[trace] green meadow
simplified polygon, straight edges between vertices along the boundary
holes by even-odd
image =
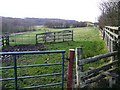
[[[35,34],[41,33],[45,31],[45,30],[52,31],[56,31],[69,30],[73,30],[74,35],[73,36],[74,41],[70,41],[57,43],[48,43],[44,45],[44,50],[64,50],[66,51],[65,55],[65,70],[64,68],[65,74],[65,78],[64,79],[65,83],[65,87],[66,87],[67,75],[67,68],[68,60],[66,60],[66,57],[67,59],[69,49],[74,49],[77,47],[82,47],[83,49],[83,53],[82,57],[85,58],[90,57],[101,54],[108,52],[105,46],[105,42],[100,37],[98,28],[89,27],[79,28],[58,29],[42,28],[41,28],[37,27],[37,31],[22,33],[24,34],[16,34],[14,38],[14,34],[10,39],[10,43],[11,45],[20,44],[35,44]],[[34,55],[22,55],[18,57],[17,61],[17,65],[22,65],[37,64],[54,63],[60,63],[61,61],[61,54],[46,54],[38,55],[32,54]],[[40,67],[28,68],[24,68],[18,69],[18,75],[19,77],[24,76],[38,75],[43,74],[47,74],[61,72],[62,67],[60,66],[53,66],[47,67]],[[34,78],[26,79],[22,79],[18,80],[19,86],[20,88],[29,86],[33,86],[43,84],[51,83],[60,82],[62,77],[60,76],[56,76],[52,77],[51,76],[47,77]],[[10,77],[8,78],[13,77],[14,74],[12,69],[7,69],[9,70],[3,70],[2,73],[2,77],[5,78]],[[14,79],[12,82],[12,80],[10,81],[4,81],[3,83],[3,87],[12,88],[14,88]],[[7,61],[3,61],[2,64],[4,66],[11,66],[13,65],[13,61],[11,57],[11,60]],[[96,63],[89,66],[94,66],[96,67],[102,63],[100,62]],[[58,85],[53,87],[59,88],[62,87]],[[75,66],[74,64],[74,68],[75,70]],[[86,66],[86,70],[88,66]]]

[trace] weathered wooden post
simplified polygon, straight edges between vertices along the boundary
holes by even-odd
[[[69,49],[68,58],[68,72],[67,85],[67,90],[72,90],[72,86],[73,76],[73,68],[74,62],[75,50],[73,49]]]
[[[108,46],[109,52],[111,52],[111,48],[112,40],[111,42],[110,38],[108,38]]]
[[[103,28],[103,30],[101,29],[101,33],[103,37],[103,40],[105,40],[105,28]],[[103,31],[103,32],[102,31]]]
[[[63,37],[63,43],[64,41],[64,31],[62,31],[62,37],[63,35],[62,39]]]
[[[54,43],[55,41],[55,31],[54,33]]]
[[[107,48],[108,46],[108,41],[107,30],[106,32],[107,28],[106,26],[105,29],[105,40]]]
[[[106,29],[107,28],[104,28],[105,32],[105,42],[107,47],[107,37],[106,32],[107,34]]]
[[[81,83],[80,76],[80,72],[84,71],[83,70],[83,69],[82,65],[81,68],[78,64],[80,59],[81,61],[82,57],[82,49],[83,48],[80,47],[76,48],[75,52],[76,54],[76,79],[77,83],[76,88],[80,88],[81,87],[80,84]]]
[[[9,46],[10,45],[9,40],[9,35],[8,33],[7,40],[7,45]]]
[[[110,51],[111,52],[116,51],[114,45],[115,47],[115,41],[116,39],[114,35],[112,36],[113,40],[111,38],[110,43],[110,49],[109,47]],[[110,77],[109,80],[109,87],[112,88],[114,86],[112,85],[116,83],[116,80],[112,77]],[[115,59],[115,56],[112,56],[111,58],[111,62],[110,60],[111,64]],[[115,33],[115,30],[113,29],[111,29],[111,32]],[[111,67],[114,68],[114,66]]]
[[[72,31],[72,42],[73,40],[73,29]]]
[[[118,36],[119,34],[118,39],[118,67],[120,67],[120,25],[118,28]],[[119,4],[120,6],[120,1]],[[119,70],[119,72],[120,72],[120,71]]]
[[[106,33],[105,29],[106,30],[104,27],[105,39],[104,39],[107,46],[106,40],[107,41]]]
[[[37,33],[35,37],[36,39],[36,44],[38,44],[38,36],[37,38],[38,34]]]
[[[4,48],[4,36],[2,36],[2,45]]]
[[[109,87],[112,88],[113,84],[115,81],[111,76],[109,79]],[[113,42],[114,41],[110,40],[110,49],[109,47],[110,52],[113,52]],[[111,64],[114,60],[114,57],[115,56],[111,57],[111,62],[110,60]],[[112,67],[113,69],[113,66]]]
[[[119,24],[118,31],[118,36],[119,34],[118,39],[118,68],[120,68],[120,0],[118,3],[118,26]],[[118,71],[119,73],[119,78],[120,76],[120,70]]]
[[[111,47],[110,46],[111,44],[109,36],[107,36],[107,40],[108,46],[108,50],[110,53],[110,49]],[[110,31],[109,27],[108,30]]]

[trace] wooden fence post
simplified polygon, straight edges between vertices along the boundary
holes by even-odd
[[[67,85],[67,90],[72,90],[72,86],[73,76],[73,66],[74,62],[75,50],[73,49],[69,49],[68,58],[68,72]]]
[[[108,49],[108,39],[106,34],[106,46]]]
[[[109,42],[108,46],[109,52],[111,52],[111,48],[112,40],[111,42],[110,38],[108,38],[108,44]]]
[[[105,38],[104,36],[105,44],[106,42],[106,32],[104,27]],[[106,43],[106,45],[107,45],[107,44]]]
[[[10,45],[9,40],[9,34],[7,37],[7,45],[9,46]]]
[[[116,81],[111,77],[109,79],[109,87],[112,88],[113,87],[113,83],[114,85]],[[110,44],[109,48],[110,52],[113,52],[113,41],[112,40],[108,41],[110,42]],[[111,64],[114,60],[115,59],[113,55],[111,58],[111,62],[110,60]],[[112,67],[113,69],[113,66]]]
[[[72,42],[73,40],[73,29],[72,31]]]
[[[119,34],[118,39],[118,66],[120,69],[120,25],[118,28],[118,36]],[[120,2],[119,1],[119,3],[120,3]]]
[[[54,33],[54,43],[56,38],[55,35],[55,31]]]
[[[4,48],[4,36],[2,36],[2,45]]]
[[[82,49],[83,48],[80,47],[76,48],[76,52],[75,50],[76,54],[76,79],[77,83],[76,87],[79,88],[81,87],[80,84],[82,81],[80,79],[80,72],[84,71],[83,70],[83,67],[81,66],[82,67],[78,66],[78,62],[81,58],[82,60]]]
[[[101,35],[102,33],[103,40],[105,40],[105,28],[102,29],[104,30],[100,29]]]
[[[37,33],[35,37],[36,39],[36,44],[38,44],[38,42]]]
[[[64,41],[64,32],[62,32],[63,38],[63,43]]]
[[[120,66],[120,0],[118,3],[118,26],[119,24],[118,31],[118,36],[119,34],[118,39],[118,58],[119,60],[118,59],[118,63],[119,61],[118,66]]]

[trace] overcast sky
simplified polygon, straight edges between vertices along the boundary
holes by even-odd
[[[44,18],[54,18],[67,19],[81,21],[92,21],[92,22],[96,21],[98,16],[100,15],[100,11],[98,7],[99,3],[102,0],[0,0],[0,16],[13,17],[17,17],[22,18],[27,17]]]

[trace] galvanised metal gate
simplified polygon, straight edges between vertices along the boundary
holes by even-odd
[[[14,74],[13,78],[2,78],[1,77],[0,82],[12,80],[14,81],[14,88],[15,90],[20,89],[25,89],[38,88],[52,86],[61,85],[62,90],[64,87],[64,57],[65,51],[63,50],[52,50],[50,51],[37,51],[21,52],[0,52],[1,58],[2,60],[2,57],[8,56],[12,56],[14,61],[13,64],[14,62],[13,66],[9,66],[5,67],[1,66],[0,69],[2,71],[8,69],[13,69]],[[50,53],[54,54],[57,53],[62,54],[62,56],[58,58],[61,58],[61,62],[59,63],[53,63],[47,64],[45,63],[46,64],[41,64],[25,65],[19,66],[17,65],[17,61],[18,55],[29,55],[36,54],[34,55],[39,54],[52,54]],[[51,66],[55,66],[53,65],[60,65],[61,67],[61,72],[58,73],[57,71],[57,73],[45,74],[30,76],[26,76],[18,77],[17,73],[17,69],[25,68],[30,67],[36,67],[49,66],[47,67]],[[18,85],[18,79],[34,78],[44,77],[51,76],[59,76],[57,75],[61,75],[61,77],[62,77],[60,82],[55,83],[43,84],[39,83],[41,84],[37,86],[32,86],[20,88]]]

